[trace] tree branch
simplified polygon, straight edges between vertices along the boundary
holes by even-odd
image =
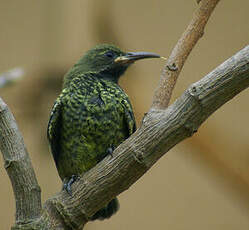
[[[217,109],[240,92],[249,86],[249,45],[240,51],[202,79],[188,88],[178,100],[165,110],[167,106],[178,75],[189,53],[200,36],[207,21],[218,0],[202,0],[200,4],[201,12],[192,21],[189,32],[185,32],[170,56],[164,71],[166,76],[162,74],[159,87],[156,91],[151,109],[145,117],[141,126],[135,133],[115,150],[112,157],[108,156],[96,166],[83,175],[81,179],[72,185],[73,193],[72,197],[63,191],[46,201],[42,210],[40,202],[40,190],[20,133],[13,117],[4,102],[0,99],[0,146],[4,159],[7,171],[11,179],[15,195],[17,212],[16,217],[16,225],[11,229],[79,229],[83,227],[91,216],[114,197],[127,189],[134,183],[166,152],[179,142],[195,133],[200,125]],[[169,85],[170,91],[164,92]]]
[[[166,110],[152,110],[146,115],[140,128],[128,139],[115,150],[112,157],[108,156],[95,167],[83,175],[81,179],[72,185],[73,191],[72,197],[63,191],[57,194],[45,202],[44,208],[40,219],[30,224],[28,228],[14,228],[17,229],[81,229],[92,215],[105,204],[122,192],[126,190],[134,183],[162,156],[171,148],[184,139],[193,135],[201,124],[214,112],[221,106],[240,92],[249,86],[249,46],[247,46],[199,81],[193,84]]]
[[[37,182],[34,171],[21,134],[18,129],[16,122],[12,114],[6,105],[0,97],[0,149],[2,153],[4,161],[4,166],[10,178],[14,192],[16,203],[16,223],[21,224],[29,222],[39,217],[41,209],[41,203],[40,188]]]
[[[203,0],[199,3],[199,7],[194,14],[191,21],[174,48],[166,63],[161,75],[159,85],[155,92],[151,109],[165,109],[168,105],[175,85],[178,77],[183,66],[188,56],[198,41],[204,34],[204,29],[209,18],[215,7],[220,0]]]
[[[181,97],[166,110],[154,110],[148,113],[145,118],[141,127],[128,139],[115,150],[112,157],[107,157],[95,167],[83,175],[81,179],[73,185],[73,196],[71,197],[64,192],[59,193],[45,203],[45,210],[52,206],[68,221],[68,225],[72,229],[80,229],[95,212],[105,204],[122,192],[126,190],[134,183],[162,156],[171,148],[184,139],[193,135],[201,124],[214,112],[221,106],[240,92],[249,86],[249,46],[247,46],[199,81],[193,84],[185,91]]]

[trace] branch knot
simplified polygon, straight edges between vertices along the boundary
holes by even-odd
[[[201,108],[203,107],[200,96],[199,91],[201,90],[194,84],[192,84],[187,91],[196,102]]]

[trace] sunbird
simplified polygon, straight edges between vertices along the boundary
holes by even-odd
[[[136,131],[136,123],[131,103],[127,95],[118,83],[120,78],[131,64],[138,60],[149,58],[159,58],[160,56],[154,53],[144,52],[124,52],[114,45],[106,44],[101,44],[88,51],[64,76],[62,91],[54,103],[50,116],[47,131],[47,135],[50,147],[59,175],[63,182],[63,188],[70,194],[72,194],[71,187],[76,178],[95,166],[99,162],[108,155],[112,154],[115,148]],[[116,197],[93,215],[90,220],[102,220],[111,217],[119,208],[119,203]]]

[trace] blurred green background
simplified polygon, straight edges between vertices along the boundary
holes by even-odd
[[[128,0],[124,1],[116,0],[36,0],[16,0],[8,1],[0,0],[0,73],[20,65],[26,72],[25,77],[15,85],[1,89],[0,95],[10,107],[17,121],[30,154],[37,177],[42,189],[42,197],[43,201],[61,189],[61,183],[56,171],[54,163],[48,151],[48,144],[46,138],[46,128],[51,107],[60,90],[63,75],[79,58],[87,50],[96,44],[106,42],[115,44],[128,51],[146,51],[155,52],[167,57],[190,20],[197,5],[195,0],[182,1],[164,0]],[[190,229],[219,230],[249,229],[249,129],[248,121],[249,113],[249,95],[247,89],[210,117],[193,137],[180,143],[165,156],[143,177],[127,191],[120,195],[121,210],[112,218],[104,222],[97,221],[86,225],[88,230],[121,229],[141,229],[145,230],[154,229],[186,230]],[[219,3],[207,25],[204,35],[192,52],[180,76],[172,101],[180,95],[192,83],[196,81],[248,44],[249,40],[249,18],[248,14],[249,0],[224,0]],[[164,60],[143,60],[132,66],[120,83],[131,98],[138,125],[151,103],[154,90],[157,85]],[[14,220],[15,206],[12,189],[1,158],[0,177],[0,229],[9,229]]]

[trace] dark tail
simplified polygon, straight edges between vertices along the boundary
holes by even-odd
[[[90,220],[93,221],[98,219],[99,220],[103,220],[109,218],[118,211],[119,207],[119,203],[117,198],[116,198],[112,200],[108,203],[108,205],[98,211],[92,216]]]

